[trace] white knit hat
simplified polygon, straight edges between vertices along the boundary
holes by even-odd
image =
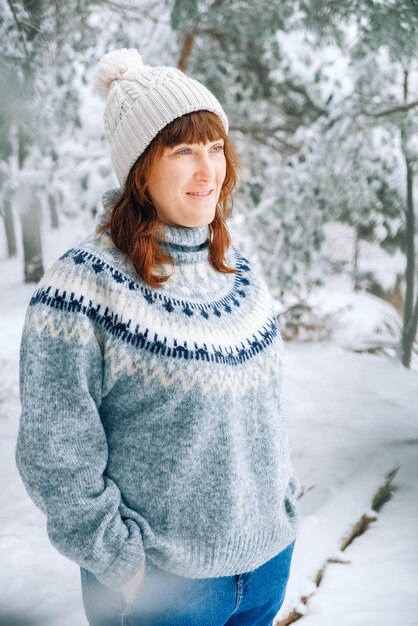
[[[121,187],[125,184],[130,169],[158,132],[173,120],[185,114],[199,110],[207,110],[217,114],[228,133],[228,121],[225,113],[219,102],[211,92],[199,82],[188,77],[175,67],[154,67],[144,64],[138,50],[122,48],[105,54],[99,62],[95,70],[94,83],[96,90],[106,101],[104,116],[105,134],[110,143],[112,163]]]

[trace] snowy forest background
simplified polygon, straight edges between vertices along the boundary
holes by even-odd
[[[117,185],[103,131],[103,102],[92,91],[92,72],[102,54],[119,47],[136,47],[149,65],[175,65],[208,86],[220,100],[230,120],[230,132],[243,164],[230,227],[238,248],[260,267],[273,294],[287,355],[285,392],[295,467],[303,485],[299,495],[302,522],[288,594],[278,623],[282,626],[302,617],[307,626],[414,625],[418,608],[418,514],[417,457],[418,379],[418,229],[416,224],[418,153],[418,0],[245,1],[241,0],[86,0],[82,1],[0,0],[0,326],[1,330],[0,377],[0,625],[84,625],[77,574],[49,545],[42,517],[25,494],[16,473],[13,456],[18,417],[18,346],[25,308],[44,270],[89,232],[95,220],[97,202],[105,189]],[[324,579],[324,563],[341,569]]]
[[[37,282],[46,266],[49,229],[69,228],[70,221],[94,217],[96,204],[103,190],[115,184],[102,125],[103,102],[93,93],[91,81],[93,68],[102,54],[117,47],[138,47],[147,64],[176,66],[205,83],[220,99],[230,120],[231,132],[244,165],[230,226],[247,253],[258,259],[276,299],[284,339],[322,339],[332,336],[352,349],[378,351],[397,357],[409,368],[417,352],[418,294],[416,203],[415,195],[418,148],[418,2],[411,0],[282,2],[229,0],[174,0],[51,2],[40,0],[2,0],[0,72],[0,203],[2,220],[0,258],[18,254],[25,255],[24,279]],[[332,287],[333,299],[323,297],[323,287]]]

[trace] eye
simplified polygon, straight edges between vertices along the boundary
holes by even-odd
[[[225,146],[221,144],[219,145],[213,146],[212,149],[216,153],[220,153],[223,151],[224,147]],[[176,154],[183,155],[181,154],[186,154],[190,153],[191,149],[189,148],[184,148],[177,151]]]

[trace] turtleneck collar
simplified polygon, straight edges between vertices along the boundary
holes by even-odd
[[[162,243],[164,249],[169,253],[172,258],[174,263],[179,265],[184,264],[197,263],[203,261],[208,260],[208,255],[210,235],[210,230],[208,225],[204,225],[195,227],[178,226],[174,226],[163,224],[159,233],[155,238]],[[109,214],[114,204],[121,192],[121,188],[114,188],[106,191],[97,205],[98,213],[97,221],[99,225]]]
[[[173,259],[174,263],[179,264],[196,263],[208,259],[209,239],[209,227],[206,225],[196,227],[174,226],[164,224],[162,227],[162,234],[156,237],[167,251]]]

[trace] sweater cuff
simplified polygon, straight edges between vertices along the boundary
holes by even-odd
[[[126,585],[137,573],[139,569],[145,565],[146,557],[141,537],[139,536],[129,537],[123,546],[117,557],[109,568],[105,572],[98,574],[94,574],[98,581],[115,591],[121,591]]]

